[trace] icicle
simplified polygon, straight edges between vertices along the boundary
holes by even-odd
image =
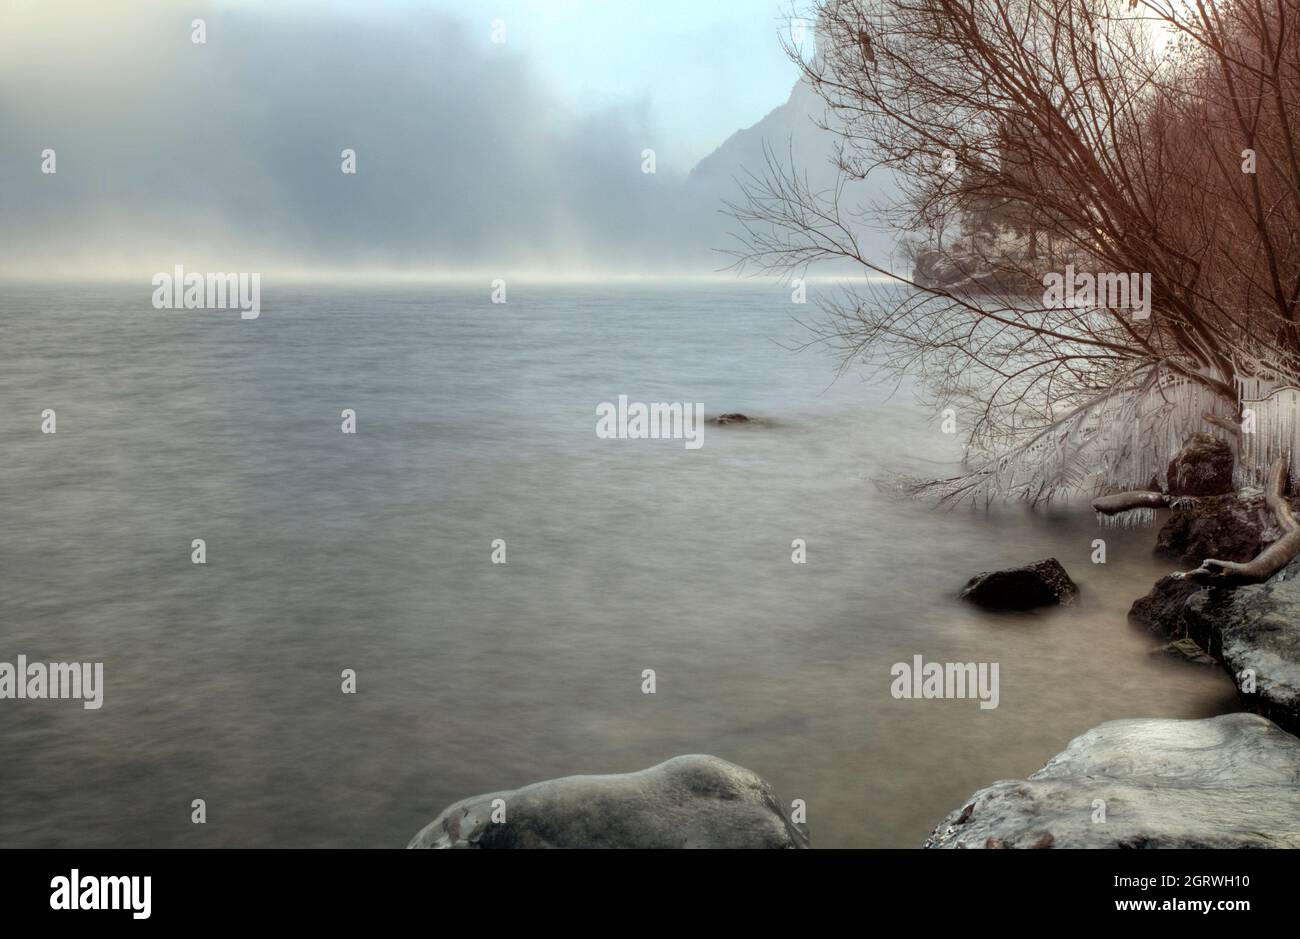
[[[1255,417],[1254,433],[1242,434],[1241,460],[1241,482],[1246,485],[1261,485],[1265,482],[1269,468],[1277,458],[1285,458],[1293,468],[1300,454],[1300,390],[1292,386],[1278,385],[1266,389],[1260,379],[1254,379],[1244,391],[1257,397],[1242,397],[1241,407],[1253,410]]]
[[[1148,508],[1138,508],[1117,513],[1113,515],[1106,515],[1100,512],[1096,513],[1097,520],[1100,527],[1129,529],[1148,528],[1154,525],[1156,517],[1155,510]]]

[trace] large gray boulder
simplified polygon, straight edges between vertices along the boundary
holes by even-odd
[[[931,833],[926,848],[1300,848],[1300,741],[1264,718],[1249,714],[1231,714],[1202,720],[1124,720],[1105,723],[1074,739],[1066,749],[1026,780],[1001,781],[974,794],[963,808],[954,811]]]
[[[971,578],[959,594],[958,598],[988,609],[1007,609],[1024,610],[1047,605],[1071,605],[1077,596],[1078,588],[1057,559],[1049,558],[1022,567],[980,573]]]
[[[545,781],[512,790],[472,797],[453,804],[414,837],[409,848],[809,848],[807,830],[789,821],[768,784],[752,771],[709,755],[683,755],[638,772],[618,775],[579,775]],[[499,818],[504,810],[504,821],[493,821],[494,810]]]

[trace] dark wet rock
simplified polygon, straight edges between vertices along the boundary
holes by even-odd
[[[1057,559],[1049,558],[1023,567],[980,573],[971,578],[959,594],[959,598],[988,609],[1016,609],[1023,610],[1053,604],[1070,605],[1077,596],[1078,589]]]
[[[976,793],[936,828],[925,845],[934,848],[1300,848],[1300,785],[1300,741],[1265,718],[1250,714],[1231,714],[1202,720],[1126,720],[1104,723],[1072,740],[1065,750],[1026,780],[1002,780]],[[1104,821],[1100,820],[1098,802],[1104,805]]]
[[[684,755],[638,772],[616,775],[571,776],[465,799],[447,808],[409,843],[413,848],[809,848],[807,831],[788,820],[769,785],[752,771],[709,755]],[[493,821],[494,799],[504,802],[505,821]]]
[[[741,413],[729,413],[716,416],[707,420],[707,423],[720,425],[737,424],[745,424],[752,423],[751,418]]]
[[[1195,664],[1213,666],[1219,663],[1193,640],[1189,638],[1180,638],[1172,641],[1151,651],[1151,654],[1187,661]]]
[[[1184,605],[1190,596],[1207,588],[1191,580],[1165,576],[1156,582],[1149,593],[1133,603],[1128,614],[1130,619],[1164,637],[1181,637],[1185,634]]]
[[[1236,684],[1243,706],[1265,716],[1292,733],[1300,733],[1300,560],[1291,564],[1265,583],[1235,587],[1204,587],[1193,582],[1166,577],[1157,582],[1150,593],[1133,604],[1129,617],[1164,637],[1193,642],[1225,667]]]
[[[1193,500],[1173,510],[1158,534],[1154,554],[1169,560],[1172,567],[1184,569],[1198,566],[1207,558],[1240,562],[1249,561],[1282,534],[1272,513],[1267,507],[1259,490],[1253,489],[1232,495]],[[1131,619],[1166,637],[1180,637],[1188,634],[1184,614],[1184,605],[1189,597],[1207,588],[1195,582],[1166,576],[1158,581],[1147,595],[1134,602],[1129,613]],[[1209,637],[1204,635],[1190,637],[1207,649]],[[1300,507],[1300,501],[1293,500],[1293,505]]]
[[[1249,561],[1267,545],[1282,534],[1258,490],[1244,490],[1242,494],[1213,497],[1188,502],[1175,507],[1158,533],[1154,554],[1194,568],[1207,558],[1239,562]]]
[[[1240,562],[1248,561],[1283,534],[1258,489],[1245,489],[1234,495],[1194,500],[1173,510],[1158,534],[1154,553],[1169,560],[1172,566],[1185,569],[1198,566],[1207,558]],[[1157,582],[1147,595],[1134,602],[1129,618],[1164,636],[1175,637],[1185,635],[1184,605],[1188,597],[1205,589],[1204,585],[1167,576]],[[1192,636],[1198,643],[1205,645],[1208,637]],[[1300,510],[1300,500],[1291,499],[1293,510]]]
[[[1233,479],[1234,455],[1229,445],[1208,433],[1195,433],[1188,439],[1183,448],[1167,465],[1167,492],[1174,496],[1208,496],[1229,493],[1234,490]]]
[[[1234,680],[1244,706],[1264,716],[1290,732],[1300,734],[1300,563],[1293,563],[1265,583],[1239,587],[1233,590],[1219,589],[1201,591],[1189,597],[1184,606],[1185,633],[1192,637],[1205,637],[1201,644],[1222,663]]]

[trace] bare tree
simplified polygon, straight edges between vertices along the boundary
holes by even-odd
[[[1199,0],[825,0],[808,12],[817,20],[818,54],[810,60],[788,51],[828,107],[824,125],[839,135],[838,166],[844,181],[891,173],[903,198],[875,213],[878,221],[922,235],[915,275],[881,286],[846,287],[822,302],[816,338],[837,348],[843,364],[868,363],[887,373],[919,375],[935,403],[956,408],[969,434],[969,457],[960,475],[919,486],[948,500],[1018,497],[1037,501],[1082,488],[1098,493],[1149,486],[1189,434],[1205,430],[1236,443],[1243,381],[1296,382],[1300,369],[1297,301],[1300,297],[1300,8],[1295,0],[1213,3]],[[771,158],[730,210],[742,227],[739,269],[793,276],[820,262],[847,259],[866,273],[891,274],[859,249],[860,207],[843,204],[844,187],[815,192],[797,170]],[[1138,310],[1085,294],[1077,304],[1064,303],[1043,288],[1050,275],[1071,270],[1105,278],[1116,295],[1121,275],[1149,275],[1149,307]]]

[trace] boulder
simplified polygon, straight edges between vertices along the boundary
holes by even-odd
[[[1195,500],[1174,509],[1158,533],[1154,553],[1181,568],[1197,567],[1207,558],[1240,562],[1248,561],[1283,534],[1275,518],[1265,504],[1260,490],[1245,489],[1236,494]],[[1188,636],[1183,606],[1189,597],[1207,589],[1197,582],[1165,576],[1146,595],[1133,603],[1129,613],[1130,619],[1165,637]],[[1195,635],[1190,638],[1208,648],[1209,636]],[[1300,501],[1293,500],[1293,507],[1300,507]]]
[[[1208,588],[1191,580],[1165,576],[1155,583],[1151,590],[1132,604],[1128,615],[1130,620],[1146,627],[1159,635],[1169,638],[1183,637],[1187,633],[1184,618],[1184,605],[1189,597]],[[1204,648],[1204,637],[1190,637]]]
[[[1192,637],[1224,665],[1236,684],[1244,706],[1264,716],[1290,732],[1300,734],[1300,563],[1292,564],[1264,583],[1235,588],[1198,591],[1185,601],[1183,615],[1186,636]]]
[[[1130,608],[1129,618],[1166,638],[1191,640],[1221,663],[1233,678],[1244,707],[1266,716],[1291,733],[1300,733],[1300,561],[1295,561],[1264,583],[1234,587],[1208,587],[1189,580],[1164,577]],[[1254,533],[1235,541],[1228,532],[1207,547],[1215,549],[1196,553],[1195,564],[1209,556],[1227,560],[1247,560],[1259,550],[1249,542],[1256,537],[1263,548],[1281,532],[1275,527],[1266,528],[1259,524]],[[1241,518],[1243,527],[1255,517],[1253,508]],[[1201,505],[1222,501],[1252,504],[1254,500],[1207,500]],[[1230,514],[1242,512],[1240,506],[1221,510]],[[1183,556],[1184,563],[1193,563],[1193,559]]]
[[[1233,469],[1235,461],[1231,446],[1208,433],[1195,433],[1188,439],[1183,448],[1170,462],[1167,469],[1167,492],[1173,496],[1208,496],[1233,492]]]
[[[1070,605],[1077,596],[1078,589],[1057,559],[1049,558],[1022,567],[978,574],[971,578],[957,597],[988,609],[1011,609],[1024,610],[1051,604]]]
[[[472,797],[453,804],[414,837],[409,848],[809,848],[807,830],[789,821],[768,784],[752,771],[709,755],[684,755],[638,772],[618,775],[579,775],[544,781],[517,789]]]
[[[1080,736],[1027,780],[1000,781],[975,794],[937,826],[925,845],[932,848],[1300,848],[1300,741],[1261,716],[1240,713],[1200,720],[1143,719],[1106,722]]]
[[[1206,558],[1240,562],[1248,561],[1282,534],[1272,513],[1267,507],[1260,490],[1244,490],[1239,494],[1206,498],[1174,508],[1157,534],[1154,554],[1189,567],[1197,566]]]
[[[1155,554],[1182,568],[1198,567],[1206,558],[1240,562],[1248,561],[1283,534],[1273,513],[1268,509],[1259,490],[1245,489],[1234,495],[1201,499],[1172,510],[1168,519],[1157,535]],[[1187,624],[1184,619],[1184,605],[1187,598],[1205,589],[1203,585],[1167,576],[1157,582],[1149,593],[1133,603],[1129,617],[1165,637],[1187,636]],[[1192,636],[1199,644],[1206,645],[1208,636]],[[1293,510],[1300,511],[1300,500],[1291,499]]]

